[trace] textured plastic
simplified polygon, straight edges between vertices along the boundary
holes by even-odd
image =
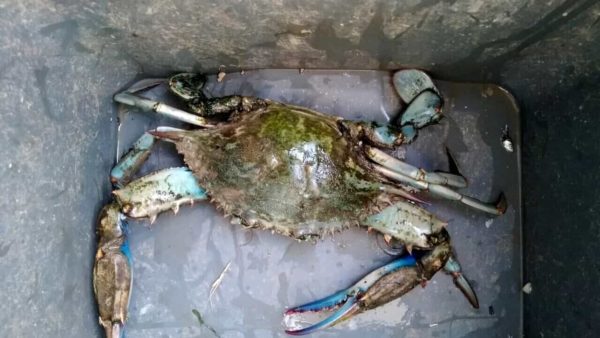
[[[221,337],[283,337],[282,314],[286,308],[312,301],[349,286],[368,272],[393,260],[378,247],[375,236],[357,228],[312,244],[298,242],[282,236],[229,224],[208,202],[181,209],[177,215],[163,214],[149,229],[147,221],[131,226],[131,247],[134,258],[134,286],[127,337],[169,336],[178,337],[212,336],[209,326]],[[406,336],[411,337],[450,336],[521,336],[521,228],[518,111],[510,94],[498,86],[444,82],[438,83],[445,100],[445,116],[439,124],[422,129],[416,142],[397,151],[409,162],[430,170],[446,170],[448,165],[444,147],[449,148],[470,185],[463,192],[483,200],[494,201],[501,191],[506,194],[509,206],[505,215],[495,218],[457,203],[428,198],[432,205],[428,208],[450,223],[448,227],[459,259],[466,275],[472,282],[478,294],[481,305],[479,310],[473,310],[448,276],[440,273],[423,289],[415,289],[406,296],[383,307],[367,312],[331,329],[314,335],[320,337]],[[353,119],[384,121],[395,118],[400,110],[399,98],[391,86],[390,72],[372,71],[322,71],[262,70],[227,74],[221,83],[211,76],[205,90],[213,97],[233,94],[252,95],[304,106]],[[179,122],[138,111],[123,112],[119,136],[120,152],[124,151],[146,130],[162,125],[181,126]],[[154,151],[142,173],[182,164],[172,145],[161,143]],[[500,142],[505,124],[509,126],[515,149],[513,153],[506,152]],[[145,94],[150,97],[177,104],[162,85]],[[230,266],[213,296],[209,297],[211,285],[230,261]],[[201,314],[204,324],[199,325],[194,309]]]

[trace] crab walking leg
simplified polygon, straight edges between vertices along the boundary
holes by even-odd
[[[465,178],[459,175],[455,175],[446,173],[432,173],[416,167],[393,157],[379,149],[372,147],[367,147],[366,152],[369,158],[375,162],[387,168],[409,177],[415,180],[422,181],[429,183],[441,185],[445,185],[458,188],[463,188],[467,186]]]
[[[195,115],[160,102],[152,100],[133,94],[125,92],[114,95],[114,100],[120,103],[139,108],[143,111],[153,111],[159,114],[167,116],[175,119],[184,122],[194,125],[209,128],[214,126],[207,121],[207,120],[200,116]]]
[[[385,176],[424,191],[428,191],[435,195],[446,199],[458,201],[475,209],[494,215],[503,215],[507,206],[504,194],[502,193],[495,204],[488,204],[471,197],[462,194],[445,186],[417,180],[382,166],[374,165],[374,169]]]
[[[124,155],[120,159],[113,169],[111,170],[110,179],[114,186],[118,188],[121,188],[127,184],[151,154],[151,151],[157,139],[151,132],[145,132],[133,145],[131,149]],[[157,128],[153,131],[165,132],[172,131],[183,131],[180,129],[162,126]]]
[[[98,218],[96,232],[97,230],[98,243],[93,272],[93,285],[99,313],[99,322],[105,330],[107,338],[122,338],[122,331],[127,318],[128,307],[130,298],[132,282],[131,257],[126,236],[126,224],[123,216],[120,212],[120,207],[115,201],[103,208]]]
[[[147,159],[151,152],[152,148],[156,141],[156,138],[152,135],[146,132],[138,139],[127,153],[121,157],[119,161],[111,171],[110,175],[110,179],[113,185],[120,188],[127,184],[135,173]]]

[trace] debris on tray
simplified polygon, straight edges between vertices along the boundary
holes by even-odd
[[[508,125],[505,125],[505,126],[502,133],[503,133],[502,138],[502,145],[504,149],[508,152],[512,153],[514,149],[512,139],[510,138]]]
[[[227,264],[220,274],[216,280],[212,283],[211,288],[209,295],[209,302],[212,306],[212,297],[217,290],[218,288],[221,284],[226,272],[228,271],[231,265],[231,261],[227,263]]]
[[[220,72],[217,75],[217,82],[222,82],[226,75],[226,73],[222,71],[218,71]]]
[[[533,290],[532,284],[530,281],[523,286],[522,291],[526,294],[531,294],[531,293]]]
[[[192,312],[197,319],[200,325],[201,326],[206,327],[208,330],[212,332],[215,337],[220,338],[220,336],[216,331],[215,329],[210,326],[206,324],[200,313],[197,309],[192,309]]]

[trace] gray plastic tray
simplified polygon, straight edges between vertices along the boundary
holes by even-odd
[[[368,272],[393,259],[377,247],[376,236],[361,229],[351,229],[312,245],[262,231],[248,230],[230,224],[207,202],[182,209],[178,215],[164,214],[149,228],[147,222],[131,222],[130,242],[134,260],[134,287],[126,333],[128,337],[283,337],[282,314],[287,307],[303,304],[347,287]],[[409,162],[427,169],[447,169],[445,146],[449,148],[470,184],[464,193],[492,202],[502,190],[506,195],[509,206],[505,215],[494,218],[456,203],[428,198],[433,203],[428,208],[450,223],[449,230],[460,261],[479,296],[481,309],[473,310],[448,276],[440,273],[423,289],[417,288],[402,298],[377,309],[365,313],[313,337],[403,336],[408,337],[520,337],[522,332],[521,261],[521,213],[519,112],[512,96],[497,85],[437,82],[445,100],[445,118],[438,124],[423,129],[415,143],[398,150]],[[391,73],[374,71],[324,71],[261,70],[227,75],[219,84],[213,75],[206,86],[207,93],[216,96],[236,94],[257,96],[303,106],[352,119],[385,121],[397,115],[400,110],[399,100],[391,85]],[[160,125],[181,126],[179,122],[136,111],[121,111],[118,154],[122,154],[144,131]],[[161,143],[140,173],[182,164],[172,145]],[[515,149],[513,153],[506,152],[501,145],[502,128],[509,126]],[[163,85],[144,94],[176,105]],[[230,267],[213,297],[209,300],[211,285],[230,261]],[[191,311],[195,309],[202,315],[203,325]]]

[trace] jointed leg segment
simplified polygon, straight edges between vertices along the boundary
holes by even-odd
[[[374,169],[385,176],[409,185],[420,190],[427,191],[437,196],[451,200],[455,200],[479,210],[496,215],[500,215],[504,213],[506,209],[506,202],[503,195],[501,195],[498,202],[494,205],[483,202],[455,191],[450,187],[456,187],[458,188],[466,186],[466,180],[461,176],[444,173],[430,173],[399,160],[378,149],[371,147],[367,147],[367,155],[374,163]]]
[[[126,234],[126,224],[124,218],[119,211],[119,207],[115,201],[103,207],[98,219],[96,231],[99,240],[95,260],[93,275],[93,282],[94,290],[98,304],[99,322],[104,327],[107,338],[121,338],[122,328],[126,321],[132,282],[131,261]]]
[[[195,178],[187,168],[174,168],[164,169],[132,181],[132,177],[139,169],[150,154],[153,145],[156,141],[155,137],[145,132],[128,153],[124,155],[111,172],[111,180],[118,189],[114,191],[115,200],[105,206],[100,212],[96,227],[98,242],[93,274],[93,284],[99,311],[99,320],[104,329],[108,338],[121,338],[123,327],[126,321],[132,281],[131,256],[128,245],[125,215],[132,217],[149,217],[152,222],[160,212],[171,209],[177,212],[181,204],[206,199],[206,193],[198,184]],[[162,127],[162,131],[174,129]]]

